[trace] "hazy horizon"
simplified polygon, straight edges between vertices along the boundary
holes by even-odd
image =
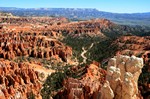
[[[66,9],[95,9],[99,11],[111,13],[115,13],[118,14],[116,13],[121,14],[130,14],[143,13],[150,13],[150,11],[148,12],[117,12],[105,11],[94,8],[63,8]],[[19,7],[3,7],[6,8],[13,8],[26,9],[43,9],[41,8],[46,9],[52,9],[55,8],[53,9],[57,8],[55,9],[60,8],[62,7],[59,7],[56,8],[56,7],[51,8],[45,7],[31,8],[25,8],[21,7],[23,8]]]
[[[149,9],[150,3],[150,1],[148,0],[144,0],[144,2],[140,0],[123,0],[125,1],[118,0],[112,1],[114,0],[105,0],[97,1],[85,0],[79,1],[81,0],[71,0],[73,1],[67,0],[58,0],[54,1],[50,0],[28,0],[24,1],[12,0],[1,0],[0,3],[0,7],[8,7],[25,8],[87,8],[96,9],[100,11],[110,12],[115,13],[141,13],[150,12],[150,7]]]

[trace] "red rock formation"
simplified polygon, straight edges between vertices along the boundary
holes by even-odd
[[[18,63],[8,61],[0,60],[0,73],[1,71],[0,80],[0,98],[3,99],[16,98],[14,99],[19,98],[26,98],[28,97],[27,94],[33,92],[33,94],[34,94],[36,98],[41,99],[40,92],[39,92],[42,86],[41,85],[38,79],[38,74],[32,69],[27,65],[23,63],[17,64]]]
[[[2,58],[9,59],[13,59],[17,57],[18,56],[27,56],[41,58],[49,58],[54,56],[59,56],[59,58],[63,61],[67,62],[67,60],[71,58],[72,54],[72,49],[70,47],[66,46],[65,46],[60,42],[55,39],[53,39],[48,37],[42,36],[46,34],[42,33],[39,35],[40,34],[35,33],[36,35],[37,36],[33,36],[33,34],[26,34],[22,33],[18,34],[14,33],[7,33],[5,34],[0,34],[0,36],[3,38],[0,38],[1,45],[0,48],[0,57]],[[12,39],[7,39],[10,38]],[[17,36],[14,36],[15,35]]]
[[[92,99],[90,98],[94,99],[99,98],[99,90],[102,86],[104,84],[105,80],[106,71],[100,68],[98,68],[98,66],[94,64],[90,64],[84,71],[82,67],[81,70],[82,72],[86,71],[86,72],[82,77],[79,81],[79,79],[69,78],[67,79],[63,82],[65,90],[62,91],[57,94],[58,97],[62,99],[72,99],[76,98],[81,99]]]
[[[111,44],[114,45],[118,45],[117,48],[120,54],[124,54],[128,55],[126,54],[130,55],[130,54],[140,57],[138,56],[142,57],[142,54],[143,56],[146,51],[146,53],[149,52],[150,49],[147,47],[150,46],[150,38],[149,36],[145,37],[131,36],[123,36],[121,37],[120,37]]]
[[[57,27],[51,27],[53,30],[58,31],[66,31],[64,32],[72,36],[79,37],[82,35],[96,36],[105,37],[105,36],[102,32],[101,34],[101,30],[109,29],[109,27],[114,25],[116,24],[114,24],[108,20],[104,19],[94,19],[96,20],[92,20],[77,22],[72,22],[64,24],[61,25],[56,28]]]

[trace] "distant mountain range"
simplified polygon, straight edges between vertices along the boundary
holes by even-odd
[[[75,21],[78,20],[83,20],[95,18],[105,18],[120,24],[133,25],[140,25],[150,26],[150,12],[144,13],[134,13],[128,14],[130,13],[115,13],[100,11],[96,9],[84,8],[86,9],[78,8],[23,8],[7,7],[0,7],[0,11],[5,12],[9,12],[13,14],[13,15],[20,16],[63,16]]]

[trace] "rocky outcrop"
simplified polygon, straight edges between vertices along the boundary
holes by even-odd
[[[16,17],[11,14],[13,13],[5,13],[7,12],[3,13],[5,12],[0,12],[0,18],[12,18]]]
[[[141,36],[143,37],[135,36],[122,36],[120,37],[112,43],[110,48],[112,48],[117,45],[117,52],[116,52],[117,54],[128,55],[130,56],[135,55],[135,56],[143,58],[144,65],[144,69],[143,67],[142,72],[140,78],[138,82],[140,91],[141,91],[141,93],[144,98],[145,99],[147,99],[147,97],[150,97],[149,93],[150,91],[150,86],[149,88],[150,81],[149,83],[150,79],[149,80],[150,72],[150,47],[149,49],[150,43],[150,37],[148,36]]]
[[[73,37],[81,37],[85,35],[92,36],[99,36],[103,38],[106,36],[102,33],[102,31],[109,30],[110,27],[114,25],[115,25],[115,24],[106,19],[94,19],[96,20],[92,20],[77,22],[72,22],[65,24],[63,24],[59,26],[56,28],[57,27],[52,27],[52,29],[56,31],[60,31],[69,34],[67,35],[71,35]]]
[[[110,60],[107,67],[107,73],[106,80],[108,81],[111,88],[113,92],[113,95],[111,92],[111,98],[108,99],[140,99],[140,94],[138,90],[138,80],[140,73],[141,75],[141,70],[143,67],[143,60],[142,58],[138,58],[134,56],[128,57],[130,56],[126,56],[118,55],[111,59]],[[103,89],[100,90],[103,92]],[[104,94],[106,97],[105,93],[104,91]],[[103,99],[105,99],[104,97]],[[104,85],[105,87],[105,84]],[[103,97],[103,94],[102,95]]]
[[[144,53],[150,50],[149,45],[150,47],[150,38],[149,36],[145,37],[147,36],[144,37],[134,36],[121,36],[112,43],[112,46],[116,46],[117,44],[117,49],[120,54],[125,55],[134,55],[139,57],[143,57],[141,56],[145,54]]]
[[[44,23],[40,25],[44,26],[46,29],[47,25],[51,25],[59,23],[59,24],[68,22],[68,19],[64,17],[56,17],[58,18],[54,17],[29,17],[31,18],[27,17],[26,18],[24,17],[18,17],[14,16],[10,13],[1,13],[0,11],[0,22],[4,22],[12,25],[21,25],[34,24],[36,26],[40,24],[40,23]]]
[[[129,57],[129,56],[118,55],[113,58],[109,60],[107,68],[107,73],[102,69],[97,66],[95,65],[97,64],[91,64],[87,67],[86,72],[80,79],[69,78],[64,81],[64,90],[60,92],[55,96],[58,97],[61,99],[72,99],[76,98],[81,99],[142,99],[142,98],[138,89],[138,80],[140,73],[141,75],[141,70],[143,67],[143,60],[142,58],[138,58],[134,56]]]
[[[29,65],[22,63],[16,64],[18,63],[8,61],[0,60],[0,74],[1,72],[0,79],[0,99],[11,99],[9,98],[18,99],[25,99],[29,97],[29,94],[35,95],[35,98],[40,99],[42,99],[40,94],[41,84],[39,81],[38,73],[34,71],[34,70],[29,67]]]
[[[58,40],[57,39],[61,33],[59,31],[51,29],[52,26],[57,27],[57,25],[61,25],[63,23],[67,23],[68,21],[68,19],[63,17],[38,17],[26,18],[20,17],[12,18],[14,17],[9,18],[5,17],[7,18],[0,18],[0,22],[6,24],[2,24],[0,27],[0,58],[10,59],[12,60],[17,58],[18,57],[23,56],[27,57],[44,58],[48,59],[52,58],[56,58],[56,60],[65,61],[63,62],[68,62],[70,58],[72,55],[72,49],[68,46],[66,46]]]
[[[20,34],[16,33],[7,33],[5,34],[0,34],[0,43],[1,41],[0,48],[0,57],[2,58],[9,59],[13,59],[19,56],[23,56],[41,58],[46,58],[48,59],[52,57],[58,56],[62,61],[66,62],[71,58],[72,54],[72,48],[68,46],[62,45],[64,44],[58,41],[59,40],[53,39],[42,35],[46,35],[45,33],[41,34],[35,33],[36,37],[35,35],[34,37],[32,33],[27,34],[21,33]]]
[[[59,93],[55,96],[58,97],[61,99],[76,99],[74,98],[81,99],[99,99],[100,97],[100,90],[103,85],[105,81],[106,71],[98,67],[100,65],[95,62],[94,62],[88,66],[85,67],[87,68],[81,68],[77,70],[82,71],[77,75],[83,74],[81,73],[85,72],[83,76],[82,76],[79,81],[79,79],[69,78],[65,80],[64,80],[63,84],[64,86],[64,90],[59,92],[57,92]]]

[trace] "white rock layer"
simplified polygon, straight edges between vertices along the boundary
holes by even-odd
[[[107,70],[106,82],[101,89],[101,99],[139,99],[138,94],[138,84],[137,84],[139,76],[143,67],[143,60],[142,58],[138,58],[134,56],[129,57],[129,56],[118,55],[111,59],[110,60],[108,63]],[[107,96],[106,94],[107,92]]]

